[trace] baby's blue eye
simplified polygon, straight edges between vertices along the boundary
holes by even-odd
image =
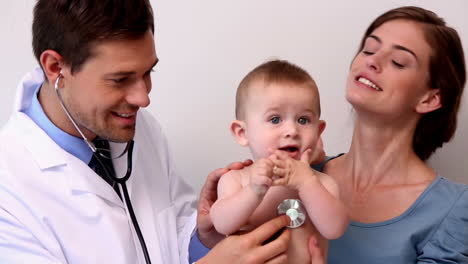
[[[308,118],[304,117],[300,117],[297,122],[302,125],[304,125],[310,122]]]
[[[278,124],[280,122],[280,118],[276,116],[277,117],[272,117],[270,120],[270,122],[274,124]]]

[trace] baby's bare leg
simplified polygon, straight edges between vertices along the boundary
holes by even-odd
[[[305,223],[299,228],[290,229],[291,233],[291,239],[287,254],[288,254],[288,263],[293,264],[311,264],[311,258],[309,253],[308,246],[309,240],[312,235],[316,236],[320,247],[324,253],[325,258],[326,260],[328,249],[328,240],[327,240],[321,236],[309,219],[307,219]]]

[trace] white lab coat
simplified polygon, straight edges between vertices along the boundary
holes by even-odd
[[[36,70],[26,76],[19,86],[14,113],[0,132],[0,263],[80,263],[100,263],[127,264],[144,263],[143,253],[124,205],[112,188],[82,161],[62,149],[26,115],[20,111],[29,105],[36,86],[43,81],[42,71]],[[195,222],[195,197],[191,187],[175,174],[173,162],[169,154],[167,143],[159,125],[148,112],[140,111],[137,120],[133,161],[133,172],[127,183],[132,203],[150,255],[152,263],[162,263],[167,264],[188,262],[188,245]],[[113,162],[117,174],[121,177],[126,171],[126,156]]]

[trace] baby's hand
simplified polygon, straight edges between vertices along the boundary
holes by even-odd
[[[309,163],[311,158],[312,153],[311,149],[307,149],[301,156],[301,160],[296,160],[290,157],[286,152],[279,150],[274,151],[271,159],[274,164],[273,173],[274,171],[274,176],[279,177],[273,181],[273,185],[283,185],[288,186],[294,189],[299,190],[300,186],[306,181],[312,179],[316,180],[316,176],[314,172],[310,167]]]
[[[263,158],[265,159],[260,159],[255,162],[251,165],[250,172],[250,185],[254,192],[259,196],[263,197],[269,188],[273,183],[272,176],[273,178],[273,170],[274,164],[272,160],[268,158]]]

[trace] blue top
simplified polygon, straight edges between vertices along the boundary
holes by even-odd
[[[363,223],[351,221],[344,235],[338,239],[329,241],[328,264],[368,264],[372,263],[385,264],[420,263],[468,263],[468,185],[455,183],[439,175],[418,198],[411,207],[398,217],[386,221],[375,223]],[[202,253],[196,257],[202,257],[208,249],[201,250],[203,247],[198,239],[192,239],[191,248],[197,246]],[[325,163],[332,159],[328,157],[326,162],[312,167],[317,170],[322,171]]]
[[[328,264],[353,264],[376,263],[382,264],[409,263],[468,263],[468,186],[453,182],[439,175],[419,197],[409,209],[399,216],[386,221],[375,223],[363,223],[351,221],[344,235],[338,239],[330,241]]]
[[[52,123],[45,113],[39,101],[37,96],[39,91],[42,84],[41,84],[36,87],[35,94],[32,98],[31,104],[23,112],[27,115],[55,142],[63,149],[81,160],[87,164],[89,164],[93,154],[91,149],[87,145],[85,141],[81,138],[76,137],[69,134],[65,132]]]

